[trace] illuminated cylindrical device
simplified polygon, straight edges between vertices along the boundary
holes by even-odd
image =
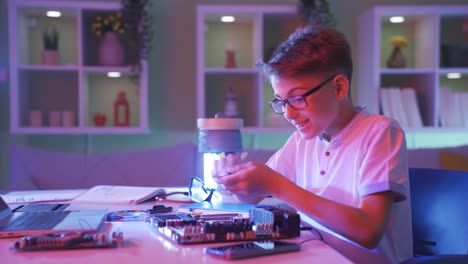
[[[242,143],[242,139],[240,130],[243,125],[243,120],[239,118],[230,118],[217,117],[213,118],[201,118],[197,120],[197,126],[199,130],[198,145],[198,151],[203,153],[203,179],[206,185],[213,188],[217,188],[217,184],[214,181],[212,176],[214,168],[215,161],[220,159],[231,153],[235,154],[243,152]]]

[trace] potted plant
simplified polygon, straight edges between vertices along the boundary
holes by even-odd
[[[42,60],[43,64],[50,65],[56,65],[60,63],[60,58],[58,50],[59,34],[57,29],[54,25],[50,25],[44,30],[43,35],[43,45],[44,47],[42,55]]]
[[[113,66],[119,66],[123,64],[125,58],[124,53],[124,49],[123,45],[120,40],[118,35],[126,33],[126,24],[122,20],[122,12],[110,13],[112,14],[100,15],[96,16],[93,24],[92,25],[92,30],[97,36],[101,38],[98,49],[98,62],[100,65]]]

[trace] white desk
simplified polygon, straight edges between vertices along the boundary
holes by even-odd
[[[119,230],[123,232],[124,238],[124,244],[121,248],[101,249],[92,249],[22,252],[17,252],[10,249],[18,238],[6,238],[0,239],[0,249],[1,263],[26,263],[30,264],[39,263],[81,264],[90,263],[100,264],[105,263],[131,263],[138,264],[142,263],[161,264],[184,263],[194,264],[199,263],[234,263],[203,254],[203,248],[209,246],[228,244],[228,243],[187,245],[181,245],[168,239],[163,235],[153,230],[148,223],[138,222],[114,222],[104,224],[108,230]],[[312,240],[303,243],[300,252],[294,252],[235,261],[235,263],[264,263],[272,264],[277,263],[352,263],[325,243],[319,240]],[[146,203],[139,205],[114,205],[94,204],[90,205],[80,204],[73,204],[66,209],[100,209],[105,208],[111,211],[134,209],[150,209],[154,203]],[[298,242],[314,237],[309,231],[303,231],[300,237],[287,240]],[[166,204],[176,206],[175,204]]]

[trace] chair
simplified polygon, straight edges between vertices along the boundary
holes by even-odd
[[[403,264],[429,263],[433,264],[440,263],[468,263],[468,172],[438,169],[416,168],[409,168],[409,175],[411,196],[413,239],[414,258],[404,261]]]

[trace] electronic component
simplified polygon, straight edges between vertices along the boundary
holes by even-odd
[[[279,237],[296,237],[300,236],[300,216],[294,211],[283,209],[273,206],[255,206],[251,211],[251,217],[254,222],[258,225],[262,224],[267,226],[271,226],[275,229],[268,232],[277,231]]]
[[[107,221],[112,222],[120,222],[139,221],[143,221],[143,222],[147,221],[150,214],[148,210],[122,210],[124,211],[119,211],[111,212],[107,213],[106,218]]]
[[[117,247],[123,244],[123,232],[114,232],[110,235],[93,231],[85,232],[64,232],[41,235],[33,236],[26,236],[15,242],[13,248],[19,251],[55,250],[62,249],[71,249],[94,248],[110,248]]]
[[[151,208],[153,209],[145,210],[127,210],[111,212],[107,213],[106,218],[107,221],[113,222],[118,221],[122,222],[137,221],[141,221],[145,222],[150,220],[149,219],[150,215],[162,213],[170,212],[174,209],[171,207],[167,207],[163,205],[155,205]]]
[[[240,259],[283,253],[300,250],[300,244],[296,243],[287,242],[281,241],[256,241],[252,242],[232,245],[217,247],[209,247],[204,249],[204,253],[210,255],[217,257],[221,257],[227,259]]]
[[[274,207],[261,206],[254,207],[249,215],[233,213],[207,214],[200,215],[178,214],[152,216],[150,219],[151,225],[154,229],[163,234],[171,240],[181,244],[205,243],[235,241],[258,240],[266,240],[295,237],[300,236],[300,216],[296,213]]]

